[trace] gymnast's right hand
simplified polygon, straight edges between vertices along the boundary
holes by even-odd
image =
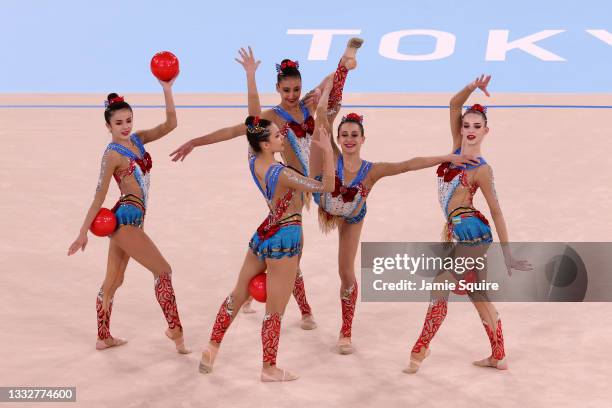
[[[186,156],[193,150],[195,146],[193,140],[190,140],[182,145],[177,149],[170,154],[171,157],[173,162],[179,161],[177,160],[183,161]]]
[[[83,233],[80,233],[76,240],[70,245],[67,256],[73,255],[75,253],[80,249],[84,251],[86,246],[88,242],[87,232]]]

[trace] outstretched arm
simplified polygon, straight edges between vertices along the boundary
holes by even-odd
[[[162,86],[165,100],[166,110],[166,121],[163,123],[151,129],[137,131],[136,133],[140,137],[144,144],[157,140],[171,132],[171,131],[177,127],[177,114],[172,92],[172,86],[176,78],[176,77],[169,81],[159,81]]]
[[[467,164],[477,164],[478,160],[472,157],[452,154],[429,157],[416,157],[402,162],[390,163],[375,163],[370,171],[370,177],[372,178],[372,182],[374,183],[383,177],[391,176],[411,171],[432,167],[446,162],[450,162],[458,166],[463,166]]]
[[[88,241],[87,234],[89,228],[100,209],[105,199],[109,186],[112,175],[119,165],[120,163],[120,158],[109,150],[107,150],[102,157],[99,179],[94,198],[87,213],[80,229],[79,234],[75,240],[70,246],[68,250],[68,255],[71,255],[75,253],[80,249],[84,251]]]
[[[453,151],[461,147],[461,130],[462,122],[461,118],[462,114],[462,109],[465,103],[473,91],[479,87],[487,97],[490,95],[487,89],[488,84],[492,76],[489,76],[482,75],[466,86],[451,98],[449,105],[450,117],[450,124],[453,141]]]
[[[196,147],[226,141],[242,135],[246,135],[246,127],[243,123],[229,127],[223,128],[208,134],[190,140],[182,145],[170,154],[174,162],[179,161],[177,160],[183,161],[188,154]]]

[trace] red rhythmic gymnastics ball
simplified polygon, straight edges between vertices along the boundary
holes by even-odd
[[[177,57],[172,53],[168,51],[163,51],[155,54],[151,60],[151,64],[150,65],[153,75],[162,81],[170,81],[178,75],[179,71],[179,62]]]
[[[113,212],[106,208],[101,208],[94,219],[90,227],[92,233],[97,236],[104,237],[109,235],[115,231],[117,224],[116,218]]]
[[[249,291],[252,297],[256,300],[260,302],[265,303],[267,298],[266,285],[266,273],[260,273],[251,279],[249,283]]]
[[[459,281],[463,280],[464,282],[463,286],[468,283],[475,283],[477,279],[477,275],[475,271],[473,270],[469,270],[465,275],[460,278],[459,277]],[[457,282],[456,288],[456,289],[453,290],[453,294],[454,293],[461,296],[466,295],[468,291],[464,288],[459,286]]]

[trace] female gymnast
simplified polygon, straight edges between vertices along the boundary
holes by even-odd
[[[216,317],[209,343],[203,352],[199,367],[201,373],[211,373],[214,361],[225,333],[242,305],[248,298],[248,284],[253,277],[267,270],[266,288],[267,292],[266,311],[262,325],[261,334],[263,350],[263,363],[260,380],[266,382],[290,381],[299,378],[292,373],[275,366],[280,334],[281,319],[293,288],[296,276],[299,256],[302,246],[302,233],[301,218],[303,192],[324,192],[333,190],[333,155],[330,143],[324,141],[314,143],[321,148],[324,159],[324,169],[322,182],[305,177],[298,172],[276,161],[274,155],[284,149],[283,136],[277,125],[270,121],[249,115],[245,123],[247,137],[250,146],[249,167],[254,181],[266,200],[270,210],[268,216],[253,235],[234,289],[221,305]],[[321,133],[326,134],[325,128]]]
[[[500,240],[508,273],[513,269],[525,271],[533,269],[527,261],[514,259],[508,245],[508,234],[505,221],[495,191],[492,168],[481,155],[481,145],[488,132],[486,109],[480,105],[472,105],[462,114],[462,107],[472,92],[479,87],[489,97],[487,86],[491,77],[482,75],[465,87],[450,100],[450,123],[454,153],[477,157],[478,161],[476,165],[458,166],[453,163],[443,163],[437,170],[439,201],[446,220],[443,235],[445,242],[456,241],[455,256],[469,256],[475,258],[484,255],[493,239],[492,232],[487,219],[473,205],[473,198],[479,187],[486,200]],[[483,291],[467,292],[479,315],[489,339],[491,347],[491,356],[474,362],[475,366],[492,367],[502,370],[508,369],[505,351],[501,320],[495,307],[488,299]],[[403,372],[416,374],[422,361],[430,354],[429,345],[446,316],[449,291],[440,290],[432,292],[422,331],[412,350],[409,366]],[[442,271],[436,276],[435,281],[458,278],[453,271]],[[475,271],[479,281],[485,278],[484,271]]]
[[[342,319],[342,324],[337,345],[338,352],[342,354],[351,354],[354,350],[351,339],[352,335],[352,325],[358,293],[358,287],[354,268],[354,264],[367,207],[366,199],[375,183],[382,178],[434,166],[444,162],[450,162],[460,165],[470,162],[469,158],[453,154],[444,156],[430,157],[416,157],[402,162],[392,163],[372,163],[362,159],[360,154],[362,146],[366,140],[364,130],[362,116],[352,112],[342,118],[337,131],[337,139],[340,149],[334,142],[335,186],[333,193],[314,194],[315,201],[319,206],[319,220],[321,228],[326,233],[337,227],[339,235],[338,264],[341,283],[340,292]],[[310,162],[311,174],[316,179],[320,177],[321,167],[321,158],[314,150]],[[327,117],[324,125],[329,128],[329,136],[334,137],[331,128],[335,114]],[[326,93],[324,91],[318,109],[325,104]],[[317,116],[323,116],[321,112],[317,111]]]
[[[96,300],[98,331],[96,349],[100,350],[125,344],[126,340],[111,336],[110,330],[110,320],[115,292],[122,284],[128,261],[132,258],[152,272],[154,279],[154,291],[168,325],[165,335],[174,342],[178,353],[185,354],[191,352],[184,347],[183,328],[180,321],[171,279],[172,271],[170,266],[143,228],[147,205],[149,188],[149,180],[152,163],[150,154],[145,151],[144,145],[159,139],[172,131],[178,125],[172,91],[174,79],[168,82],[160,81],[164,94],[166,106],[166,121],[154,128],[133,133],[133,114],[131,106],[115,93],[108,94],[104,116],[112,141],[107,147],[103,155],[98,183],[93,201],[86,215],[77,238],[69,247],[68,255],[72,255],[80,249],[84,251],[88,241],[88,230],[105,199],[111,178],[114,177],[122,195],[112,210],[117,218],[118,227],[110,237],[106,275]]]

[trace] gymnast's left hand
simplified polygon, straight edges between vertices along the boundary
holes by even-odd
[[[83,251],[84,251],[88,242],[87,232],[83,233],[80,233],[76,240],[71,244],[68,250],[68,256],[72,255],[78,251],[80,248],[82,252]]]

